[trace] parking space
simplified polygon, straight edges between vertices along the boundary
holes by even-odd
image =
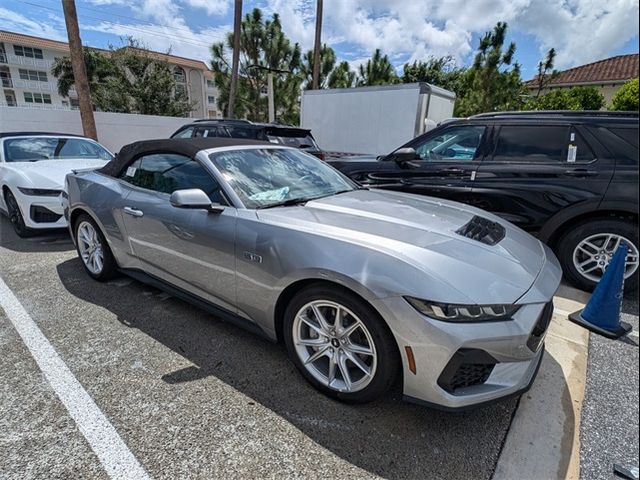
[[[286,357],[285,350],[150,287],[124,277],[102,284],[88,279],[65,232],[23,240],[15,237],[5,217],[0,220],[0,276],[150,476],[157,478],[325,477],[330,476],[353,477],[419,478],[429,471],[429,478],[491,478],[516,405],[515,399],[461,414],[444,413],[402,402],[397,388],[381,401],[359,406],[342,405],[319,394],[300,377]],[[34,478],[105,477],[103,467],[39,369],[5,314],[0,312],[0,341],[3,351],[0,378],[0,469],[7,478]]]

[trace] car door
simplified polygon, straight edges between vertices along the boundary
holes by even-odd
[[[528,231],[537,232],[549,218],[563,209],[585,202],[592,202],[595,209],[605,192],[613,172],[613,164],[609,158],[598,158],[595,151],[585,138],[591,135],[577,125],[558,122],[553,124],[512,123],[495,126],[492,136],[493,152],[482,161],[477,171],[473,184],[470,204],[496,214]]]
[[[228,204],[216,180],[199,162],[186,156],[170,153],[156,153],[138,158],[121,174],[121,180],[128,190],[123,211],[124,223],[132,252],[139,259],[144,272],[234,312],[236,303],[235,256],[234,248],[236,229],[236,209]],[[204,209],[179,209],[170,204],[170,195],[174,190],[200,188],[211,198],[212,202],[227,205],[222,213],[212,213]]]
[[[483,146],[486,136],[486,125],[453,125],[430,133],[416,139],[408,145],[416,150],[417,160],[400,163],[397,172],[403,191],[413,193],[438,197],[463,202],[468,201],[474,176],[483,152]]]

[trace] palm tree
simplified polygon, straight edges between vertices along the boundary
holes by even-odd
[[[376,49],[371,59],[369,59],[365,65],[359,65],[359,74],[358,85],[361,86],[382,85],[398,83],[399,79],[387,55],[382,55],[380,49]]]
[[[312,89],[318,89],[320,85],[321,65],[321,32],[322,26],[323,4],[323,0],[317,0],[315,33],[315,38],[313,56]]]
[[[240,50],[240,39],[241,31],[240,33],[242,12],[242,0],[235,0],[234,15],[233,49],[231,80],[229,91],[228,108],[228,117],[233,119],[235,112],[235,105],[238,77],[239,56]]]

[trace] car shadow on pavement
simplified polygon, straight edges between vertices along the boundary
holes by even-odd
[[[125,277],[106,283],[88,280],[79,259],[72,259],[57,265],[58,274],[65,288],[75,297],[110,310],[124,326],[137,329],[181,356],[194,365],[175,371],[168,371],[156,379],[176,388],[176,395],[184,394],[179,390],[190,382],[210,377],[215,377],[285,419],[315,442],[348,462],[369,472],[388,478],[491,478],[518,401],[511,399],[466,412],[448,413],[403,402],[398,388],[379,401],[361,405],[347,405],[325,397],[308,385],[288,359],[284,348],[212,316],[180,300],[170,297],[156,289]],[[193,403],[196,411],[209,400],[201,395],[184,399]],[[330,477],[340,476],[339,472],[323,472]],[[552,360],[553,369],[561,368]]]
[[[47,230],[43,232],[37,232],[33,236],[26,238],[19,237],[15,232],[10,222],[5,216],[0,213],[0,247],[6,248],[18,252],[58,252],[71,250],[75,248],[69,234],[68,229],[63,229]]]

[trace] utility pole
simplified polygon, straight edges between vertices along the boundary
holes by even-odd
[[[228,118],[235,118],[235,104],[237,88],[240,44],[242,8],[242,0],[235,0],[234,5],[234,41],[232,61],[232,68],[229,93],[228,110]]]
[[[317,0],[316,19],[315,37],[314,46],[312,82],[312,89],[319,89],[320,64],[321,38],[323,6],[323,0]]]
[[[274,93],[273,78],[273,74],[270,70],[267,75],[268,87],[268,119],[269,123],[274,123],[275,121]]]
[[[84,135],[95,140],[98,140],[89,86],[86,70],[76,11],[75,0],[62,0],[63,9],[68,37],[71,60],[75,86],[78,94],[79,106]]]

